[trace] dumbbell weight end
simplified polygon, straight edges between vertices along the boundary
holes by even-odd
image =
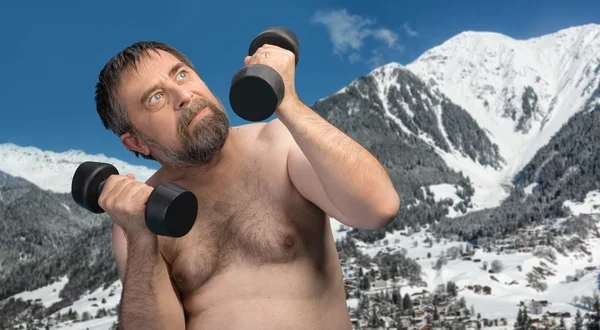
[[[118,170],[111,164],[95,162],[83,162],[77,169],[72,181],[71,191],[72,197],[76,203],[91,212],[98,214],[106,212],[98,205],[98,200],[105,182],[111,175],[118,174]]]
[[[198,205],[196,196],[192,193],[173,183],[167,182],[156,186],[150,195],[146,207],[146,224],[150,231],[158,235],[173,237],[181,237],[187,234],[191,229],[195,222],[198,210]]]
[[[285,86],[283,80],[276,70],[266,65],[260,64],[256,64],[242,67],[234,76],[231,83],[229,98],[232,109],[239,117],[249,121],[260,121],[269,118],[279,106],[285,95]]]

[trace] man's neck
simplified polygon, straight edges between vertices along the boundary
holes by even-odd
[[[183,167],[175,167],[163,164],[159,171],[162,178],[171,181],[176,181],[185,182],[192,181],[196,184],[201,185],[208,184],[226,170],[227,166],[235,152],[236,145],[236,139],[234,135],[235,130],[231,129],[224,145],[206,164],[196,165],[191,165]]]

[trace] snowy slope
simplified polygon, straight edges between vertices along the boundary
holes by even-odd
[[[550,304],[542,309],[542,314],[548,312],[570,312],[572,317],[564,320],[568,327],[580,305],[573,303],[573,297],[591,296],[600,283],[600,238],[590,236],[584,242],[585,249],[591,253],[591,257],[580,251],[576,251],[566,256],[556,253],[557,257],[554,263],[536,256],[531,252],[516,252],[512,253],[494,252],[487,252],[482,249],[476,249],[470,260],[463,260],[460,256],[456,259],[447,261],[440,271],[433,269],[433,265],[441,253],[445,252],[452,247],[467,246],[465,242],[448,242],[444,240],[429,247],[424,241],[430,235],[424,230],[411,236],[403,236],[402,232],[388,233],[385,238],[373,244],[356,243],[362,252],[372,257],[380,251],[387,250],[391,253],[405,248],[408,257],[416,259],[423,271],[422,278],[427,284],[427,290],[433,292],[439,284],[444,284],[448,281],[453,281],[457,284],[459,297],[464,296],[468,306],[473,305],[476,313],[481,313],[481,317],[492,319],[507,318],[509,326],[504,329],[512,329],[516,318],[520,302],[547,300]],[[591,191],[583,202],[579,203],[570,201],[565,202],[564,206],[570,209],[574,215],[585,214],[600,215],[600,191]],[[547,291],[539,292],[528,286],[526,274],[532,271],[534,267],[548,268],[554,273],[545,280],[548,286]],[[491,264],[493,260],[499,260],[505,268],[499,273],[491,274],[481,268],[484,261]],[[485,295],[475,293],[466,287],[475,285],[490,286],[492,295]],[[567,283],[566,278],[574,275],[577,269],[583,270],[584,275],[576,282]],[[401,286],[401,292],[410,294],[422,291],[424,287],[415,287]],[[349,299],[348,303],[351,308],[357,304],[356,299]],[[537,315],[530,313],[530,317],[541,318],[541,314]],[[586,267],[598,267],[594,270],[585,270]],[[583,316],[587,310],[581,310]],[[475,263],[473,259],[481,259]],[[431,253],[431,259],[426,256]]]
[[[77,330],[108,330],[117,319],[116,312],[116,307],[120,301],[122,289],[121,281],[117,281],[106,289],[102,288],[98,288],[84,295],[78,300],[71,305],[60,310],[50,315],[44,320],[44,324],[48,324],[52,330],[64,329]],[[49,307],[54,303],[59,301],[58,295],[60,291],[68,281],[65,276],[58,281],[50,285],[31,291],[21,293],[12,297],[16,299],[20,298],[24,300],[30,300],[41,304],[45,307]],[[81,321],[75,322],[70,320],[64,321],[56,320],[58,314],[65,315],[70,310],[75,311]],[[103,317],[95,318],[99,309],[105,309],[108,314]],[[81,316],[87,312],[91,319],[83,321]]]
[[[147,180],[156,170],[141,166],[135,166],[124,162],[118,159],[107,157],[103,155],[90,155],[83,152],[75,150],[59,153],[51,151],[44,151],[38,148],[21,146],[10,143],[5,144],[0,144],[0,170],[13,176],[23,178],[35,184],[45,190],[62,193],[70,192],[73,175],[79,165],[86,161],[92,161],[109,163],[116,167],[120,173],[132,173],[138,180],[143,181]]]
[[[571,28],[528,40],[517,40],[501,34],[490,32],[464,32],[429,50],[405,67],[427,82],[430,87],[440,91],[466,110],[489,135],[493,142],[499,146],[501,155],[506,161],[506,166],[500,171],[482,167],[466,158],[450,154],[440,153],[453,168],[462,169],[482,184],[489,182],[508,183],[514,174],[524,166],[533,156],[570,117],[585,106],[591,96],[598,97],[600,84],[600,25],[591,24]]]
[[[50,327],[51,330],[106,330],[111,329],[112,325],[117,321],[117,316],[109,316],[105,317],[96,319],[92,319],[75,323],[62,324],[56,327]]]

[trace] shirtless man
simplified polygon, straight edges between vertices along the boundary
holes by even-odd
[[[172,330],[279,329],[342,330],[351,329],[345,296],[341,269],[329,222],[330,216],[353,228],[378,229],[392,221],[399,213],[400,201],[387,172],[369,152],[302,103],[294,89],[294,54],[272,45],[262,46],[254,56],[244,58],[244,64],[263,63],[276,69],[284,79],[286,94],[272,121],[231,127],[224,106],[211,92],[189,60],[174,48],[158,42],[140,42],[130,46],[111,59],[100,73],[96,91],[97,110],[105,127],[118,135],[123,145],[137,155],[158,161],[162,167],[145,183],[135,180],[134,175],[113,175],[107,181],[98,202],[114,221],[113,248],[123,289],[119,319],[120,326],[126,330],[168,329]],[[198,215],[194,226],[186,236],[179,238],[156,236],[147,229],[144,220],[144,205],[153,187],[162,182],[173,182],[193,192],[198,198]]]

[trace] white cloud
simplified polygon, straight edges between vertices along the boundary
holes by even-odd
[[[354,63],[360,61],[361,59],[361,57],[359,53],[353,53],[349,55],[348,59],[350,63]]]
[[[405,22],[404,25],[404,29],[407,35],[411,36],[412,37],[417,36],[417,32],[410,28],[408,24],[408,23]]]
[[[369,18],[351,14],[345,9],[323,9],[317,11],[311,18],[312,24],[320,24],[324,26],[328,32],[330,38],[333,45],[333,50],[335,54],[343,56],[348,52],[348,62],[353,63],[360,61],[364,61],[368,63],[382,63],[382,57],[380,48],[372,50],[374,57],[365,59],[360,55],[360,51],[364,44],[366,38],[371,38],[380,42],[389,49],[402,50],[402,46],[398,44],[399,36],[394,32],[384,27],[376,26],[376,20]]]
[[[392,48],[396,46],[396,43],[398,39],[398,36],[391,31],[387,29],[383,28],[380,28],[374,31],[373,30],[373,35],[375,38],[380,40],[386,42],[388,47]]]

